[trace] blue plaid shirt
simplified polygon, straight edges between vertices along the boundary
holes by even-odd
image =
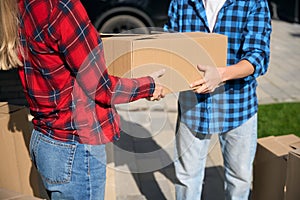
[[[228,45],[227,66],[232,65],[237,63],[242,60],[247,60],[254,66],[255,70],[253,74],[247,77],[240,79],[231,80],[211,94],[199,95],[190,91],[186,92],[181,92],[179,96],[179,111],[181,116],[181,120],[193,131],[204,134],[219,133],[223,133],[231,130],[241,125],[254,115],[257,111],[257,102],[256,91],[257,83],[256,78],[266,73],[269,61],[270,47],[271,22],[267,0],[227,0],[219,12],[213,32],[226,35],[228,38]],[[207,20],[204,6],[201,0],[172,0],[169,9],[169,22],[164,26],[165,30],[180,32],[192,32],[197,31],[206,32],[210,32]]]

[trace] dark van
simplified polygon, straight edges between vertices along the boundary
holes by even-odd
[[[146,27],[155,27],[162,28],[164,24],[167,20],[167,14],[170,0],[81,0],[81,1],[87,12],[93,24],[99,32],[104,33],[118,33],[129,30]],[[143,30],[147,33],[147,29],[140,29]]]

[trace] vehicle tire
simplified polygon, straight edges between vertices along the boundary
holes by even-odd
[[[279,19],[277,11],[277,4],[271,1],[268,1],[269,11],[270,9],[270,14],[272,19]]]
[[[128,15],[116,15],[118,16],[114,16],[106,21],[100,28],[99,31],[101,33],[125,33],[123,32],[129,33],[133,33],[144,34],[149,32],[146,27],[146,26],[141,20],[136,17]]]

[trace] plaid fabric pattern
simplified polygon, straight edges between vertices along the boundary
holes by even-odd
[[[154,91],[155,86],[152,78],[146,77],[135,79],[128,79],[116,77],[109,75],[105,64],[102,42],[100,36],[92,25],[84,9],[79,0],[20,0],[19,4],[21,25],[20,30],[21,42],[24,49],[24,67],[19,69],[19,73],[26,97],[29,104],[31,113],[34,117],[33,122],[35,129],[55,139],[63,141],[76,141],[87,144],[103,144],[119,138],[119,117],[114,107],[115,103],[126,103],[142,98],[151,96]]]
[[[255,72],[246,78],[227,81],[225,85],[213,93],[206,95],[199,95],[189,92],[180,93],[179,100],[179,104],[181,119],[190,128],[194,131],[205,134],[226,132],[237,127],[245,122],[257,112],[257,104],[256,89],[257,85],[256,78],[266,73],[269,61],[270,47],[271,22],[267,0],[227,0],[219,12],[213,32],[223,34],[228,37],[228,45],[227,66],[235,64],[241,60],[248,60],[255,67]],[[169,9],[169,22],[164,26],[165,30],[179,32],[189,32],[193,31],[210,32],[207,20],[204,6],[201,0],[172,0]]]

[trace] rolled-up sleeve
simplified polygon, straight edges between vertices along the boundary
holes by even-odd
[[[242,59],[247,60],[254,66],[254,73],[251,75],[245,78],[246,81],[255,78],[259,77],[260,75],[264,75],[267,71],[270,59],[270,40],[272,28],[271,27],[271,21],[270,14],[268,6],[267,1],[260,1],[256,0],[258,1],[253,1],[253,4],[251,6],[250,14],[247,18],[248,21],[244,30],[244,43],[242,49],[244,53]]]

